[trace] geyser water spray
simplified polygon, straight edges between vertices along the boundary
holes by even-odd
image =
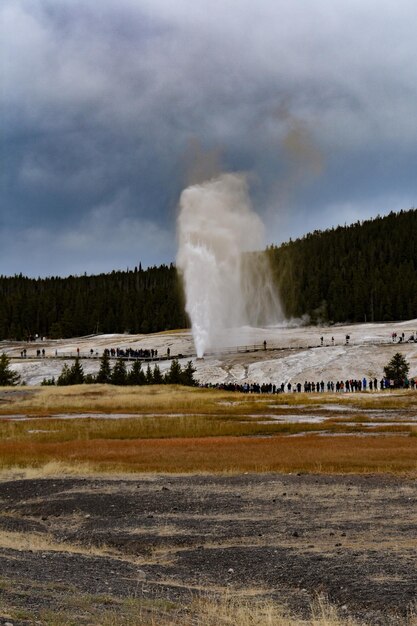
[[[264,231],[262,222],[251,206],[245,174],[223,174],[217,178],[198,185],[192,185],[183,191],[180,198],[180,211],[178,219],[178,234],[179,246],[177,258],[177,265],[183,277],[186,299],[186,310],[190,317],[197,356],[202,357],[207,350],[218,345],[218,338],[225,335],[224,331],[246,325],[258,325],[262,323],[275,323],[282,318],[279,302],[274,292],[266,257],[260,253],[249,253],[262,248]]]

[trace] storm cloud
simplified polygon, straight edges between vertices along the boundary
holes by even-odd
[[[202,176],[195,158],[197,144],[209,176],[218,169],[249,172],[253,205],[266,224],[270,244],[314,230],[415,206],[417,189],[416,165],[417,149],[417,39],[414,31],[417,20],[417,4],[408,0],[396,4],[383,0],[260,1],[224,0],[207,3],[196,0],[100,0],[3,0],[0,10],[2,168],[0,174],[0,273],[41,275],[95,272],[172,261],[175,257],[175,213],[181,190],[193,176]]]

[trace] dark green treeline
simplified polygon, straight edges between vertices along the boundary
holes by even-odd
[[[317,231],[297,240],[267,250],[277,288],[281,296],[286,317],[300,317],[305,314],[310,315],[312,321],[355,322],[411,319],[417,317],[417,210],[413,209],[326,231]],[[144,270],[140,267],[130,271],[117,271],[107,274],[62,278],[30,279],[22,276],[6,277],[0,275],[0,339],[12,338],[24,339],[36,333],[54,338],[118,332],[144,333],[188,327],[188,320],[184,310],[184,299],[175,267],[162,265]]]
[[[287,317],[299,317],[306,313],[310,315],[312,321],[354,322],[403,320],[417,317],[417,209],[412,209],[362,222],[321,232],[317,231],[302,238],[267,250]]]
[[[164,265],[143,270],[139,267],[131,271],[117,271],[107,274],[61,278],[31,279],[22,276],[0,277],[0,339],[7,338],[26,339],[37,334],[54,338],[88,335],[94,333],[113,333],[120,332],[145,333],[184,327],[188,324],[184,311],[182,292],[175,267]]]

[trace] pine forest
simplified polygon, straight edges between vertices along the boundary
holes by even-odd
[[[417,209],[412,209],[365,221],[324,231],[316,231],[296,240],[268,248],[265,252],[269,259],[277,289],[280,294],[286,318],[298,318],[308,314],[312,322],[355,322],[405,320],[417,318]],[[0,339],[26,339],[36,335],[57,338],[103,333],[147,333],[187,327],[189,323],[185,311],[181,283],[173,264],[142,269],[140,265],[132,270],[116,271],[107,274],[41,278],[35,279],[17,275],[12,277],[0,276]]]

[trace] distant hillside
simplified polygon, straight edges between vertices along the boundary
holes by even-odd
[[[66,278],[29,279],[22,276],[0,277],[0,339],[9,338],[25,339],[36,334],[53,338],[79,336],[95,333],[113,333],[120,332],[143,333],[180,328],[187,325],[182,294],[175,266],[162,266],[143,270],[139,267],[131,271],[120,271],[94,276],[70,276]]]
[[[362,222],[321,232],[316,231],[300,239],[267,250],[287,317],[299,317],[307,312],[314,321],[353,322],[403,320],[417,318],[417,209],[412,209]]]
[[[307,313],[313,321],[354,322],[401,320],[417,318],[417,209],[412,209],[352,225],[309,234],[300,239],[266,249],[287,317],[299,317]],[[180,284],[175,267],[165,265],[144,270],[140,267],[130,271],[120,271],[94,276],[70,276],[66,278],[29,279],[21,275],[12,277],[0,276],[0,339],[25,339],[30,336],[70,337],[90,334],[120,332],[143,333],[187,327],[188,323]]]

